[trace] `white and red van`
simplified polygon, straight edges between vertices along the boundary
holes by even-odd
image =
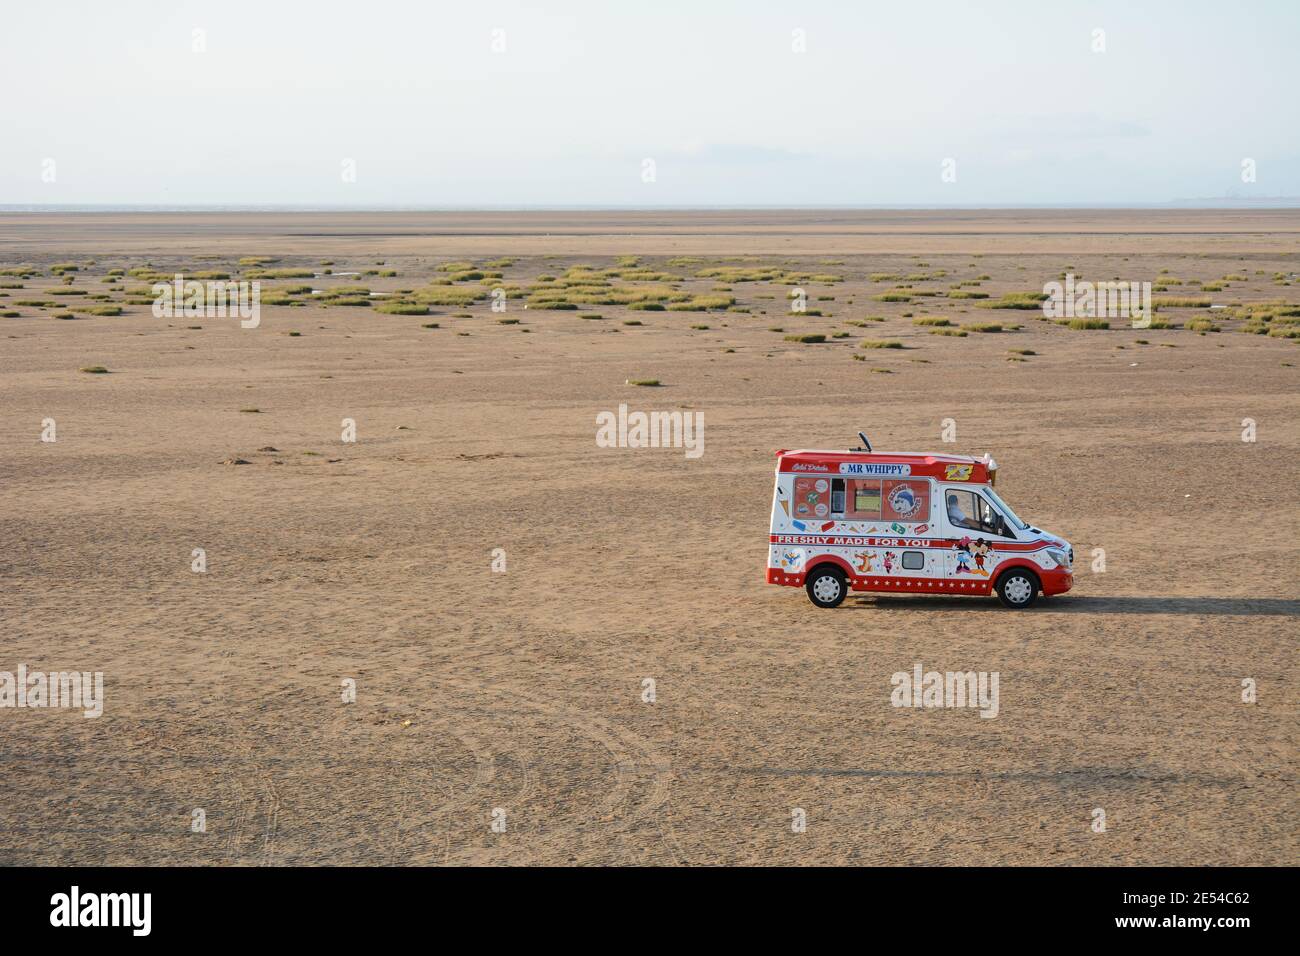
[[[1022,520],[994,491],[997,464],[989,455],[979,458],[928,453],[875,453],[862,435],[864,448],[845,451],[779,450],[771,515],[767,583],[804,588],[817,607],[835,608],[850,591],[985,595],[995,592],[1007,608],[1025,608],[1034,603],[1040,591],[1047,596],[1064,593],[1073,586],[1071,544]]]

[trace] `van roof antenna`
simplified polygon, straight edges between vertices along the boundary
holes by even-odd
[[[858,450],[864,450],[869,453],[872,451],[872,447],[865,433],[859,430],[858,435],[864,448]]]

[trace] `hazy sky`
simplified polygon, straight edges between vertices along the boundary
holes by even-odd
[[[1184,198],[1298,196],[1300,190],[1300,1],[1132,2],[722,2],[362,2],[6,0],[0,31],[0,203],[483,205],[988,204],[1169,201]],[[1256,182],[1242,182],[1242,160],[1255,160]],[[945,159],[954,159],[955,182],[944,182]],[[345,181],[346,159],[355,162],[355,181]]]

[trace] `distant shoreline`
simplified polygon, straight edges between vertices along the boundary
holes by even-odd
[[[673,212],[696,213],[723,212],[891,211],[957,212],[1046,211],[1131,211],[1136,210],[1185,211],[1300,209],[1300,196],[1256,199],[1194,199],[1152,203],[943,204],[824,204],[648,205],[592,204],[414,205],[232,204],[36,204],[0,203],[0,213],[187,213],[419,213],[642,212],[654,213]]]

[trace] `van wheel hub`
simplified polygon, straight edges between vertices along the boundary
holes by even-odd
[[[833,601],[839,597],[841,585],[837,577],[830,574],[826,574],[819,577],[814,581],[813,592],[818,599],[827,602]]]
[[[1005,586],[1004,592],[1008,600],[1016,604],[1024,603],[1029,600],[1033,593],[1032,583],[1024,577],[1018,575],[1008,580]]]

